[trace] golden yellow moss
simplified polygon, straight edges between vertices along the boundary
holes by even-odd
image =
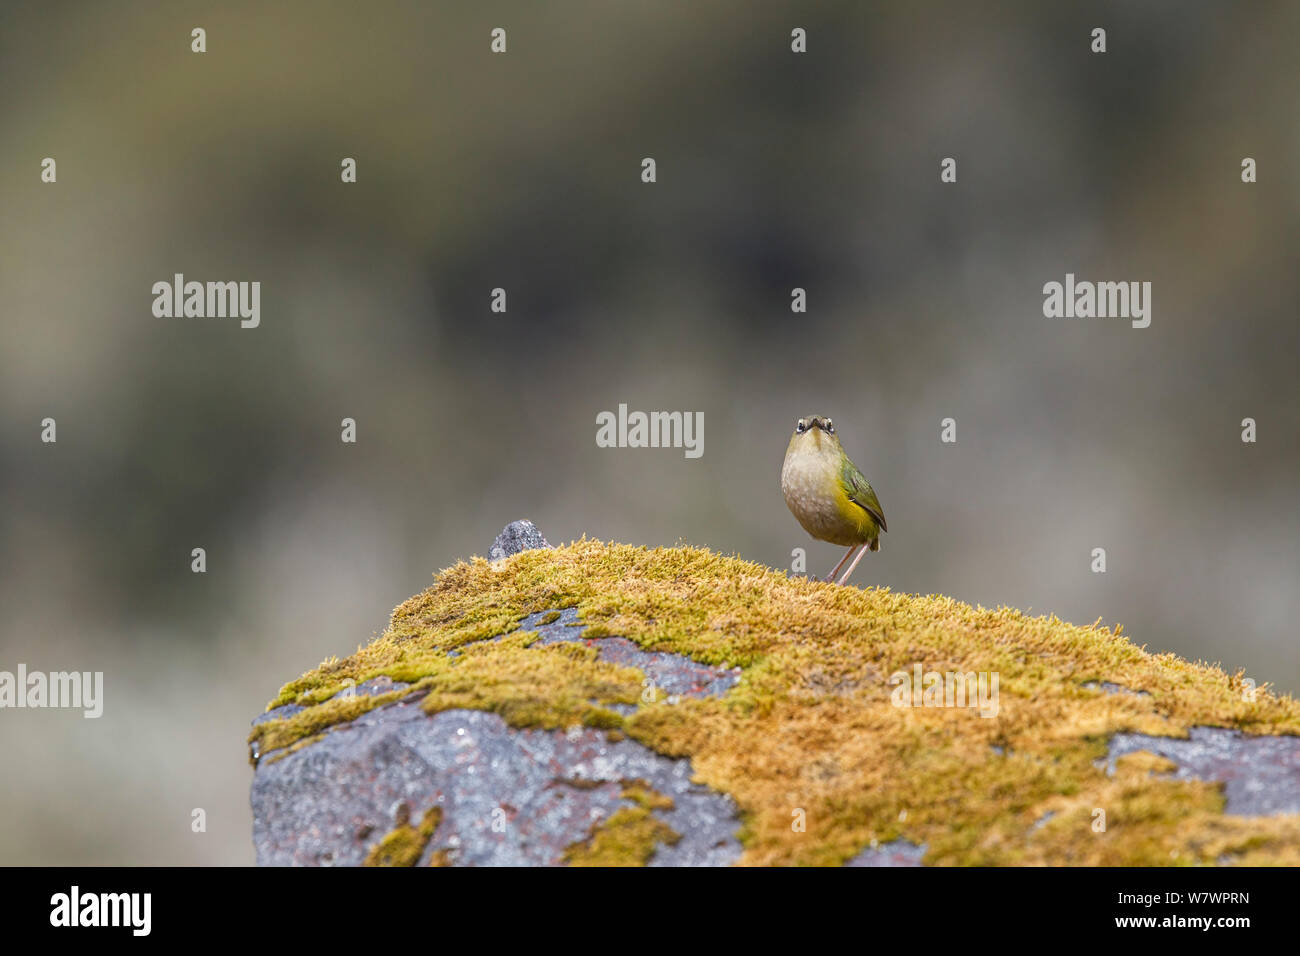
[[[1121,756],[1115,760],[1117,773],[1171,773],[1177,770],[1177,764],[1167,758],[1145,751],[1138,751]]]
[[[691,758],[697,780],[734,797],[742,813],[743,864],[840,864],[875,839],[926,843],[928,864],[1074,863],[1079,864],[1300,863],[1300,817],[1225,818],[1218,786],[1174,780],[1139,761],[1123,761],[1112,779],[1098,764],[1110,735],[1121,730],[1182,737],[1194,725],[1230,727],[1252,734],[1300,734],[1300,703],[1262,688],[1249,700],[1240,676],[1171,655],[1151,655],[1116,632],[1003,609],[972,607],[949,598],[844,587],[788,576],[756,564],[690,547],[650,549],[583,540],[564,548],[523,552],[501,563],[461,562],[438,575],[433,586],[395,608],[387,633],[345,660],[332,660],[285,686],[271,706],[294,702],[309,708],[292,719],[260,723],[249,738],[265,754],[404,694],[420,693],[428,711],[465,707],[496,711],[514,726],[603,726],[667,755]],[[645,648],[743,668],[740,683],[724,697],[649,704],[624,719],[606,705],[638,701],[641,672],[600,662],[592,648],[570,644],[530,647],[531,634],[486,641],[511,631],[526,614],[576,606],[588,637],[620,633]],[[918,664],[926,671],[998,673],[1000,714],[989,720],[966,708],[895,708],[889,676]],[[383,674],[416,686],[390,694],[327,701],[338,689]],[[653,826],[648,807],[636,806],[618,821],[631,829]],[[1081,685],[1104,679],[1147,694],[1109,694]],[[795,809],[806,814],[805,832],[790,827]],[[1095,810],[1105,811],[1107,827],[1094,829]]]
[[[435,806],[428,810],[418,828],[409,823],[409,809],[403,803],[397,826],[387,834],[370,850],[363,865],[371,867],[411,867],[416,865],[441,821],[441,809]]]
[[[622,796],[635,802],[636,806],[617,810],[607,820],[593,828],[587,840],[569,847],[564,854],[565,863],[572,866],[644,866],[653,856],[659,844],[676,844],[681,836],[669,826],[652,815],[653,809],[673,809],[673,800],[651,789],[644,781],[625,781]]]
[[[270,765],[320,740],[326,735],[323,731],[308,736],[300,737],[287,746],[276,750],[266,757],[266,763]]]
[[[659,809],[672,810],[675,805],[672,799],[652,789],[646,781],[641,780],[624,781],[621,796],[626,799],[630,799],[640,807],[648,810]]]
[[[254,764],[264,756],[270,763],[284,755],[278,752],[281,748],[290,747],[305,738],[319,737],[321,732],[332,726],[354,720],[375,707],[392,702],[410,693],[411,688],[371,696],[363,695],[335,698],[315,703],[305,701],[306,709],[291,717],[267,721],[254,727],[249,739],[253,754],[259,755],[253,759]]]

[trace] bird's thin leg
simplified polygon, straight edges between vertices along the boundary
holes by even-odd
[[[848,569],[838,583],[844,585],[857,566],[862,557],[868,550],[864,545],[855,559],[850,565]]]
[[[861,545],[855,545],[849,549],[844,556],[826,578],[825,581],[829,582],[833,581],[845,563]]]

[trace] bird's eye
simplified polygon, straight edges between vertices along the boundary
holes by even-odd
[[[826,429],[828,433],[834,433],[834,428],[832,423],[830,420],[826,420],[825,425],[826,425]]]
[[[803,433],[806,429],[806,423],[802,420],[798,420],[796,428],[796,433]]]

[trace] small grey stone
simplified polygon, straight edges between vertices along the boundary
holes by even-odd
[[[489,560],[496,561],[530,549],[544,549],[552,547],[531,521],[525,519],[514,521],[507,525],[494,541],[488,553]]]

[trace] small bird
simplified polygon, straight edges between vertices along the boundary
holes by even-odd
[[[782,490],[788,507],[805,530],[816,539],[850,548],[825,580],[831,581],[856,550],[857,556],[838,583],[846,583],[866,550],[879,551],[879,534],[887,529],[883,510],[871,485],[843,450],[831,419],[814,415],[799,419],[787,449],[782,471]]]

